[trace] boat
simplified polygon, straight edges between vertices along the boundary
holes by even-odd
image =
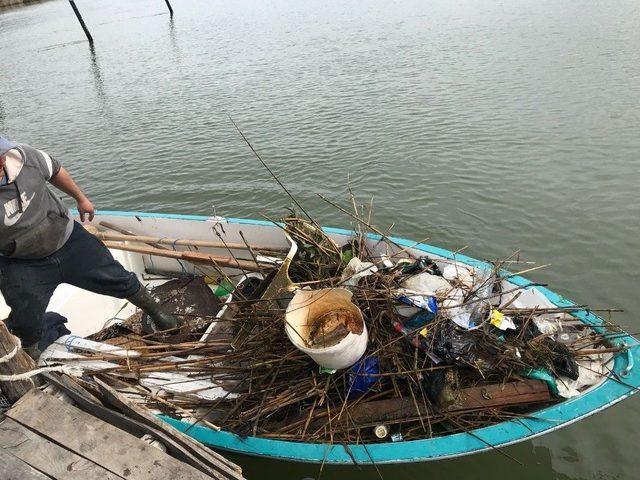
[[[616,404],[637,392],[640,382],[640,369],[634,367],[640,353],[637,340],[629,334],[623,333],[612,336],[610,343],[619,350],[607,357],[608,374],[575,396],[536,411],[527,416],[468,431],[424,439],[363,444],[329,444],[282,440],[251,436],[244,436],[160,414],[160,418],[200,442],[213,448],[254,456],[298,462],[351,465],[423,462],[458,457],[504,447],[553,432]],[[204,241],[214,239],[212,230],[219,229],[228,243],[260,244],[263,248],[286,249],[290,246],[281,227],[269,221],[205,216],[137,212],[99,211],[91,223],[95,225],[116,225],[118,230],[130,234],[164,238],[185,238]],[[123,300],[98,295],[67,285],[61,285],[55,292],[48,309],[59,313],[68,319],[68,327],[75,336],[86,337],[104,328],[106,323],[135,314],[134,308]],[[519,275],[508,275],[502,279],[504,290],[519,289],[519,295],[511,300],[514,306],[567,309],[572,317],[597,332],[605,332],[605,321],[589,310],[582,309],[570,300]],[[143,284],[154,286],[167,280],[147,273],[153,265],[153,271],[183,273],[194,269],[193,265],[179,259],[153,257],[142,252],[111,249],[114,256],[128,269],[136,273]],[[446,262],[477,269],[489,268],[487,263],[442,248],[401,238],[391,238],[385,247],[410,252],[417,256],[426,255],[437,262]],[[345,245],[354,233],[343,229],[323,227],[323,231],[339,245]],[[198,252],[213,255],[223,255],[226,250],[220,247],[200,247]],[[367,234],[373,249],[380,245],[381,237],[375,234]],[[8,308],[0,300],[0,316],[8,314]],[[174,245],[176,250],[185,250],[179,245]]]

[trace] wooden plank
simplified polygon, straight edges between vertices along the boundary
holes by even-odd
[[[515,382],[462,389],[456,397],[441,405],[439,411],[453,412],[458,411],[497,408],[530,403],[549,401],[551,397],[546,383],[535,380],[527,380],[520,382]],[[419,412],[413,398],[395,398],[361,403],[348,412],[355,423],[360,424],[389,421],[419,416],[426,417],[438,412],[430,412],[426,404],[419,403]]]
[[[91,230],[90,232],[101,240],[106,241],[128,241],[144,243],[156,247],[160,245],[180,246],[210,248],[248,250],[246,244],[242,243],[203,240],[181,239],[146,236],[131,234],[115,234]],[[256,251],[273,252],[277,253],[288,252],[289,247],[271,247],[260,245],[251,245],[251,248]],[[107,226],[106,222],[101,222],[101,225]]]
[[[28,464],[38,470],[58,480],[83,480],[88,478],[98,480],[121,480],[122,478],[89,461],[42,437],[11,419],[7,419],[0,424],[0,452],[8,453]]]
[[[0,450],[0,479],[5,480],[51,480],[51,477],[42,474],[26,463],[10,454]]]
[[[226,479],[227,475],[222,474],[201,463],[191,452],[186,451],[170,437],[163,432],[153,428],[135,419],[106,407],[96,398],[75,382],[72,378],[65,375],[60,376],[45,374],[47,381],[69,395],[76,403],[78,407],[86,412],[139,438],[146,434],[150,434],[165,445],[169,454],[182,461],[215,478]]]
[[[459,396],[449,405],[444,409],[451,411],[477,409],[496,408],[520,404],[535,403],[549,401],[551,397],[546,383],[536,380],[527,380],[519,382],[512,382],[504,384],[497,384],[467,388],[461,390]]]
[[[221,267],[235,268],[251,272],[259,272],[264,269],[273,268],[273,265],[265,263],[258,264],[252,260],[235,259],[230,257],[225,257],[190,251],[182,251],[166,250],[150,247],[139,246],[109,241],[103,242],[107,248],[155,256],[185,260],[191,263],[210,265]]]
[[[205,447],[187,435],[168,424],[160,420],[147,410],[136,404],[99,379],[94,379],[98,384],[110,403],[128,416],[157,429],[161,430],[171,437],[179,444],[188,449],[195,455],[203,461],[222,472],[230,478],[242,480],[242,471],[239,466],[231,462],[221,455]]]
[[[63,402],[50,395],[34,389],[26,395],[7,412],[8,417],[38,433],[48,439],[122,477],[140,480],[155,480],[160,478],[164,480],[199,479],[212,478],[189,465],[182,463],[143,441],[93,416]]]

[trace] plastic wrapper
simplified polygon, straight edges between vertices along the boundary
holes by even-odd
[[[379,361],[377,357],[367,357],[354,364],[349,371],[347,385],[349,398],[356,398],[368,392],[372,387],[374,385],[379,382],[379,377],[370,375],[379,373]]]

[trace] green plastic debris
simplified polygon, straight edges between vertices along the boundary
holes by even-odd
[[[235,288],[235,286],[225,279],[218,285],[214,291],[214,294],[218,297],[225,297],[232,293]]]
[[[342,264],[346,265],[355,257],[354,252],[352,248],[350,248],[342,252],[341,256],[341,260]]]
[[[521,375],[527,378],[539,380],[546,382],[551,392],[555,396],[559,395],[558,387],[554,378],[548,370],[543,368],[537,368],[535,369],[531,369],[520,372]]]
[[[324,373],[332,375],[333,374],[337,372],[337,370],[335,369],[325,368],[327,367],[320,366],[319,369],[319,373],[322,374]]]

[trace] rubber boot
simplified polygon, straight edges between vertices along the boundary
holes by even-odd
[[[162,310],[162,307],[148,291],[145,287],[141,287],[137,293],[127,299],[131,303],[141,309],[148,315],[143,315],[142,321],[145,332],[152,333],[159,331],[173,329],[179,325],[178,319],[173,315]]]

